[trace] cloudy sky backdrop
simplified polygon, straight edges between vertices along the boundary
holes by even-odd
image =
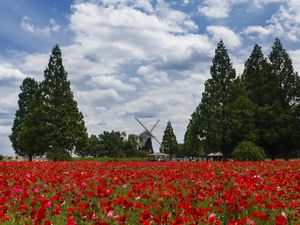
[[[162,120],[153,132],[160,141],[167,121],[171,120],[178,141],[182,142],[188,121],[196,106],[200,102],[205,80],[210,77],[209,70],[217,41],[223,39],[238,74],[242,72],[244,64],[255,43],[261,45],[265,54],[269,53],[275,37],[279,37],[292,58],[296,71],[300,71],[300,0],[167,0],[16,0],[0,0],[0,155],[12,155],[13,151],[8,137],[16,110],[20,84],[27,75],[41,81],[53,46],[58,42],[63,52],[64,66],[68,72],[74,94],[80,109],[83,113],[89,134],[98,134],[105,130],[116,130],[139,134],[143,130],[134,119],[135,115],[150,128],[158,119]]]

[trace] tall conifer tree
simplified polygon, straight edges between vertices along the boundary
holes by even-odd
[[[299,123],[299,118],[297,114],[296,108],[299,107],[300,99],[300,89],[299,91],[300,84],[300,80],[298,74],[294,70],[291,59],[286,51],[283,47],[280,40],[276,38],[271,51],[269,55],[269,59],[271,66],[271,72],[276,82],[278,90],[277,95],[281,111],[280,112],[280,116],[277,115],[279,125],[278,129],[279,135],[277,146],[278,151],[282,153],[283,151],[285,159],[287,159],[288,153],[293,150],[297,150],[299,146],[299,127],[297,126]]]
[[[230,150],[228,147],[229,124],[228,118],[231,100],[231,90],[233,82],[236,76],[235,70],[229,57],[227,50],[224,45],[223,41],[220,41],[217,46],[214,57],[212,61],[213,63],[210,69],[211,79],[208,79],[205,83],[205,90],[202,95],[202,99],[200,105],[200,117],[199,121],[200,137],[204,143],[206,151],[221,151],[226,159]]]
[[[264,148],[270,155],[272,158],[276,152],[276,144],[278,137],[278,126],[279,126],[276,114],[280,112],[280,105],[278,101],[278,92],[279,90],[274,77],[271,72],[271,66],[266,59],[263,54],[260,46],[255,44],[254,48],[246,62],[245,65],[244,71],[242,75],[243,80],[247,89],[247,92],[255,107],[255,121],[254,119],[255,126],[258,136],[256,143]]]
[[[84,148],[88,142],[88,137],[84,122],[82,113],[78,110],[77,103],[74,99],[74,97],[70,87],[70,83],[67,78],[67,74],[62,63],[62,52],[57,44],[52,51],[48,65],[44,73],[44,80],[42,83],[42,90],[45,103],[46,111],[48,115],[49,132],[46,135],[50,141],[47,151],[55,161],[60,154],[71,153],[79,148]]]
[[[175,134],[174,134],[172,126],[170,121],[168,121],[164,133],[162,141],[162,145],[160,150],[165,153],[170,154],[170,156],[172,156],[176,154],[178,149],[178,143]]]

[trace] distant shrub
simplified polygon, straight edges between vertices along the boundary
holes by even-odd
[[[265,152],[264,151],[261,147],[254,144],[253,142],[249,141],[244,141],[240,142],[234,150],[233,149],[232,156],[233,160],[242,161],[250,160],[251,161],[259,161],[264,160],[265,156]]]
[[[4,157],[3,155],[0,155],[0,161],[3,161]]]

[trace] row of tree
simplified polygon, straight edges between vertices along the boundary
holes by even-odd
[[[144,151],[138,149],[139,136],[132,134],[127,136],[125,132],[113,131],[109,132],[105,131],[97,136],[92,134],[89,138],[88,144],[86,148],[77,150],[75,153],[80,156],[85,157],[109,157],[113,158],[128,157],[144,157],[148,154]]]
[[[146,157],[148,153],[144,150],[139,148],[140,137],[138,135],[132,134],[127,135],[125,132],[115,131],[107,132],[109,131],[105,131],[98,135],[90,135],[88,143],[86,147],[75,151],[76,154],[83,157],[109,157],[113,158],[128,157]],[[170,121],[169,120],[165,129],[160,149],[161,152],[169,154],[172,156],[176,156],[180,155],[180,148],[178,144]]]
[[[300,129],[300,78],[293,68],[292,61],[280,41],[276,39],[268,58],[264,57],[260,46],[256,44],[250,56],[246,61],[244,70],[241,76],[237,76],[223,41],[218,43],[210,70],[211,78],[205,82],[205,88],[200,102],[190,119],[184,139],[184,144],[178,144],[170,120],[167,124],[162,141],[161,152],[167,153],[173,156],[198,156],[212,152],[221,151],[226,159],[241,141],[250,141],[263,148],[272,159],[279,155],[287,157],[290,151],[299,149],[300,143],[299,133]],[[89,156],[100,157],[104,156],[115,157],[125,157],[144,156],[146,153],[138,149],[138,136],[134,135],[127,136],[124,132],[114,131],[109,132],[105,131],[101,134],[88,136],[81,111],[79,111],[63,66],[60,47],[56,45],[53,49],[49,61],[48,66],[44,72],[44,80],[39,83],[32,78],[27,78],[23,80],[18,102],[19,108],[16,113],[10,137],[13,147],[17,155],[30,157],[46,155],[52,160],[67,159],[73,153],[83,156]]]
[[[300,138],[299,134],[300,128],[300,80],[298,74],[294,71],[291,58],[283,47],[279,39],[276,39],[268,58],[265,58],[259,45],[255,45],[251,54],[247,60],[242,75],[237,77],[228,53],[222,40],[218,43],[210,70],[211,78],[205,82],[205,89],[202,95],[201,101],[192,115],[187,128],[184,139],[184,147],[191,156],[197,156],[203,148],[206,153],[220,151],[224,154],[225,159],[229,157],[234,147],[243,141],[250,141],[263,148],[269,156],[273,159],[277,156],[284,156],[286,159],[291,151],[298,150],[300,146]]]

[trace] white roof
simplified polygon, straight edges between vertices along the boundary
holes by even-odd
[[[207,155],[209,157],[218,156],[222,156],[224,155],[220,152],[216,152],[218,153],[211,153]]]
[[[147,155],[149,156],[169,156],[169,154],[157,152],[156,153],[150,154]]]

